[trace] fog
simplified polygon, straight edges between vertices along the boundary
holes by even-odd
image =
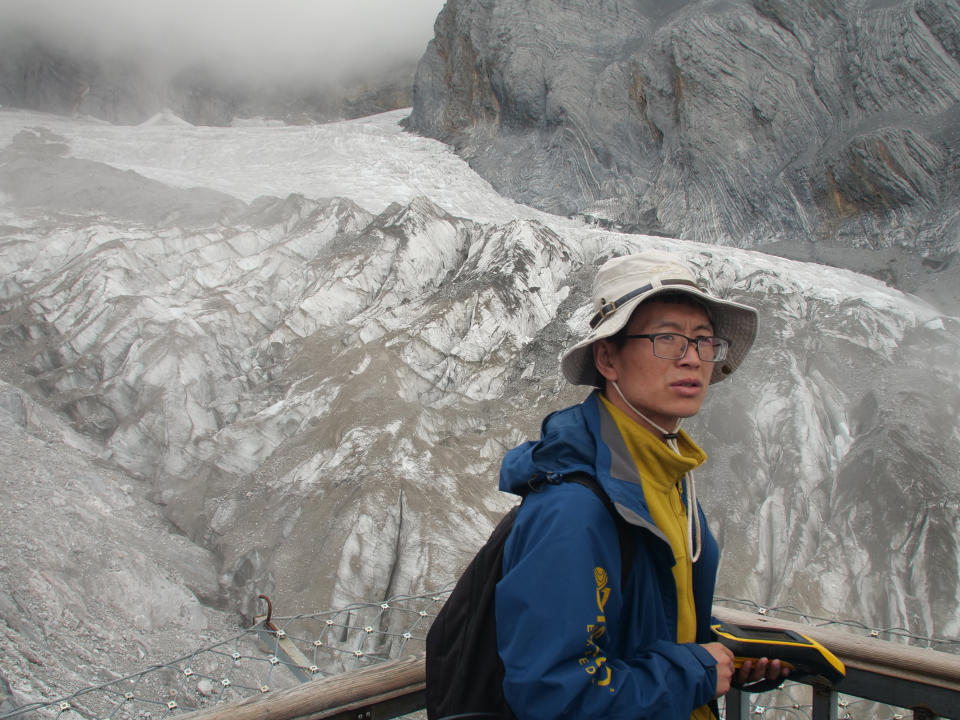
[[[419,58],[433,33],[433,24],[444,0],[410,0],[401,4],[392,0],[129,0],[0,0],[0,40],[35,38],[54,47],[82,57],[111,62],[136,60],[147,64],[158,73],[173,73],[200,65],[227,78],[257,79],[270,82],[344,75],[388,63]]]

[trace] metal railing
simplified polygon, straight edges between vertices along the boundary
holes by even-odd
[[[838,720],[843,697],[854,697],[910,710],[915,720],[925,720],[938,717],[960,720],[960,656],[846,633],[832,628],[820,628],[715,606],[714,613],[719,620],[736,624],[760,625],[793,629],[815,639],[830,649],[846,666],[846,678],[835,688],[817,684],[810,685],[812,720]],[[422,653],[358,670],[309,682],[268,696],[252,697],[232,705],[220,705],[185,716],[183,720],[378,720],[397,717],[422,709],[425,701],[424,657]],[[723,705],[726,720],[743,720],[757,709],[750,694],[731,690]]]
[[[791,629],[811,637],[830,649],[846,666],[846,677],[834,688],[817,684],[812,684],[812,720],[838,720],[841,703],[838,696],[851,696],[910,710],[916,720],[939,717],[960,719],[960,656],[851,634],[830,628],[819,628],[777,619],[768,619],[753,613],[715,607],[714,612],[718,619],[736,624],[761,625]],[[745,720],[752,711],[751,695],[733,690],[726,697],[726,720]]]

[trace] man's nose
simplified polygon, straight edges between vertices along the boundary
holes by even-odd
[[[694,341],[688,340],[684,355],[677,361],[683,364],[699,365],[701,361],[697,347],[697,343]]]

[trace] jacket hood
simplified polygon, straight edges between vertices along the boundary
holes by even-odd
[[[595,476],[597,446],[596,439],[587,430],[583,404],[549,414],[542,422],[540,440],[526,442],[506,453],[502,462],[500,474],[500,490],[524,496],[531,488],[531,484],[560,477],[577,472],[585,472]]]
[[[584,402],[550,414],[543,420],[540,440],[523,443],[505,454],[501,467],[499,488],[503,491],[523,496],[539,483],[561,481],[564,476],[580,472],[593,476],[628,521],[636,525],[651,526],[652,522],[636,469],[613,419],[602,405],[595,390]]]

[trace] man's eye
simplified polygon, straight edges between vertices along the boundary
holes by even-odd
[[[679,339],[677,335],[667,333],[663,333],[658,335],[658,337],[662,342],[669,343],[675,342]]]

